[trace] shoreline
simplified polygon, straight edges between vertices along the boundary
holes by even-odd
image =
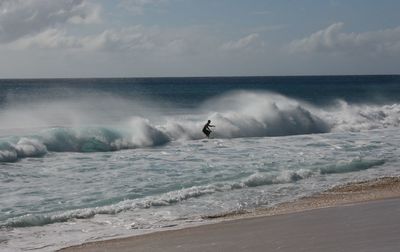
[[[326,209],[333,210],[336,208],[347,208],[368,206],[368,204],[384,204],[391,199],[400,202],[400,177],[383,177],[371,180],[357,182],[353,182],[336,186],[326,191],[310,196],[304,197],[294,201],[281,203],[273,207],[259,208],[252,211],[225,213],[209,216],[202,216],[203,219],[216,220],[217,222],[191,227],[186,227],[169,230],[157,231],[146,234],[113,239],[90,242],[63,248],[56,251],[63,251],[67,252],[74,251],[121,251],[128,248],[135,248],[139,251],[144,248],[143,252],[147,250],[154,240],[163,240],[163,237],[177,237],[183,234],[192,233],[198,230],[211,230],[238,222],[242,225],[255,220],[265,221],[267,222],[277,218],[290,219],[294,216],[299,215],[306,215],[310,212],[318,213],[322,210]],[[229,229],[223,229],[229,236]],[[151,247],[152,249],[157,250],[157,247]],[[138,243],[143,247],[139,248]],[[202,250],[207,249],[203,246]],[[164,243],[169,241],[167,239]]]
[[[400,177],[383,177],[364,181],[352,182],[335,186],[325,191],[308,196],[302,197],[293,201],[279,203],[274,206],[257,208],[252,211],[234,212],[221,213],[216,215],[202,216],[203,219],[208,219],[227,220],[248,218],[266,216],[282,215],[311,210],[345,205],[353,204],[370,201],[387,199],[400,197]]]

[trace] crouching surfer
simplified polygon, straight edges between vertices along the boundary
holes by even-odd
[[[204,126],[202,131],[207,137],[208,139],[211,132],[212,132],[210,128],[211,127],[215,127],[215,126],[210,124],[211,122],[209,119],[208,121]]]

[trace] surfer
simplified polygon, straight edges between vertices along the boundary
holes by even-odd
[[[208,139],[211,132],[212,132],[210,128],[211,127],[215,127],[215,126],[210,124],[211,122],[209,119],[208,121],[204,126],[202,131],[207,137]]]

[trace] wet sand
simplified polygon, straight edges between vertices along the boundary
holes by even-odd
[[[293,202],[285,203],[272,208],[262,209],[242,214],[223,214],[216,216],[208,216],[204,218],[218,218],[224,221],[219,223],[177,230],[159,232],[133,237],[89,243],[68,248],[60,251],[201,251],[327,251],[400,251],[400,178],[383,178],[381,179],[339,186],[325,192]]]

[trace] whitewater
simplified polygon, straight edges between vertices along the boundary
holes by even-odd
[[[95,240],[119,237],[207,223],[205,216],[271,206],[323,191],[339,184],[388,176],[400,176],[399,154],[400,98],[400,78],[396,76],[360,76],[356,77],[287,77],[131,79],[29,80],[0,81],[0,239],[0,251],[50,251],[67,246]],[[201,130],[208,119],[216,126],[210,139],[205,138]]]

